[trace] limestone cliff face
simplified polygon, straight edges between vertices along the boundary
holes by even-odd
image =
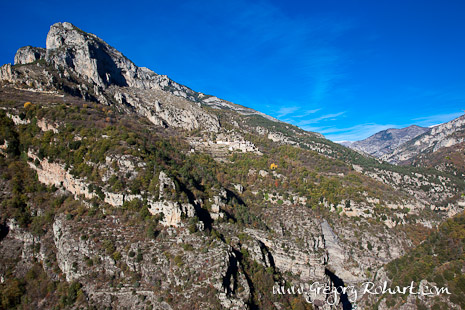
[[[63,187],[74,195],[77,200],[80,195],[87,199],[90,199],[94,197],[94,194],[89,191],[86,182],[83,180],[75,178],[67,171],[65,170],[64,166],[56,163],[52,163],[45,159],[41,160],[30,150],[27,155],[34,160],[38,160],[40,163],[39,167],[29,161],[29,165],[32,169],[36,170],[38,174],[38,178],[40,182],[49,185],[54,185],[58,187]]]
[[[15,81],[13,71],[12,73],[12,68],[11,64],[6,64],[1,67],[0,68],[0,80],[12,83]]]
[[[125,88],[111,86],[106,92],[110,95],[121,105],[125,107],[130,106],[139,114],[145,117],[154,124],[159,126],[180,128],[190,130],[201,128],[207,131],[217,132],[220,127],[218,118],[214,115],[205,111],[199,104],[191,102],[183,96],[179,96],[173,93],[165,91],[161,89],[154,89],[144,90],[136,88],[123,87]]]
[[[0,68],[0,80],[17,86],[32,88],[36,90],[63,91],[107,105],[116,104],[120,110],[128,112],[135,112],[146,117],[154,124],[165,127],[173,127],[191,130],[200,128],[209,131],[218,131],[220,125],[217,117],[203,109],[200,102],[201,94],[173,81],[166,76],[157,74],[151,70],[137,66],[120,52],[93,34],[86,33],[68,22],[52,24],[46,40],[46,49],[28,46],[18,49],[15,58],[15,65],[25,65],[41,60],[45,61],[36,67],[26,67],[5,65]]]
[[[363,282],[370,280],[369,270],[378,270],[386,262],[403,254],[406,247],[399,238],[398,232],[383,225],[379,225],[380,231],[376,234],[361,233],[361,230],[346,226],[347,222],[341,221],[330,222],[309,216],[309,210],[294,206],[269,207],[264,218],[270,219],[267,223],[273,230],[273,234],[257,229],[244,229],[251,238],[245,245],[253,259],[267,268],[278,270],[286,274],[295,276],[298,280],[297,282],[304,285],[314,283],[332,285],[329,274],[335,275],[347,285],[359,286]],[[329,297],[321,293],[312,292],[310,296],[313,301],[323,301]],[[354,247],[353,243],[359,243],[360,247]],[[331,309],[322,307],[317,309]],[[359,295],[358,300],[364,297]]]
[[[14,59],[14,63],[15,65],[22,64],[27,64],[42,59],[46,58],[45,57],[46,50],[42,48],[27,46],[18,49]]]
[[[74,95],[79,95],[86,99],[92,99],[104,104],[111,104],[115,101],[122,104],[121,109],[131,105],[134,111],[146,117],[156,125],[183,128],[189,130],[200,128],[210,131],[217,131],[220,126],[218,119],[215,115],[206,111],[202,106],[207,106],[217,109],[233,110],[242,115],[259,115],[274,122],[279,121],[255,110],[241,106],[213,96],[209,96],[195,91],[170,79],[165,75],[160,75],[147,68],[137,66],[120,52],[95,35],[87,33],[67,22],[52,24],[46,40],[46,49],[28,46],[19,49],[15,57],[15,64],[23,65],[32,63],[38,60],[43,60],[50,66],[41,72],[41,77],[35,76],[31,70],[17,67],[12,70],[11,65],[4,65],[0,70],[0,80],[15,84],[32,84],[37,89],[63,89],[63,85],[56,80],[64,79],[80,83],[71,87],[76,89],[65,88]],[[79,82],[81,78],[85,83]]]
[[[93,34],[87,33],[67,22],[52,25],[46,39],[46,60],[55,66],[65,68],[76,72],[81,76],[98,86],[103,88],[107,88],[111,85],[122,87],[129,87],[144,90],[155,89],[169,91],[175,95],[192,101],[196,101],[197,93],[187,87],[174,82],[165,75],[160,75],[147,68],[137,66],[120,52]]]
[[[177,227],[181,225],[181,221],[184,216],[189,217],[193,217],[195,214],[195,209],[191,204],[187,203],[182,204],[178,202],[168,201],[149,201],[150,209],[149,207],[149,212],[154,215],[159,214],[163,214],[163,220],[160,222],[166,226],[172,226]]]
[[[118,51],[93,34],[86,33],[69,23],[65,22],[52,25],[46,39],[46,59],[55,66],[59,66],[73,70],[90,81],[101,87],[107,87],[111,85],[136,87],[141,88],[160,88],[158,81],[158,75],[147,69],[140,69],[133,63]]]
[[[65,215],[60,215],[55,218],[53,225],[53,239],[56,249],[56,258],[59,268],[68,281],[80,281],[88,293],[88,297],[92,305],[104,305],[117,304],[117,308],[134,309],[144,309],[144,301],[149,301],[154,305],[154,309],[187,309],[192,296],[203,296],[202,290],[208,287],[213,287],[219,304],[228,309],[249,309],[246,303],[250,296],[250,288],[236,256],[230,247],[217,241],[212,242],[209,238],[200,234],[189,234],[187,230],[177,230],[170,228],[157,240],[141,240],[139,228],[125,226],[118,217],[110,216],[103,219],[85,218],[86,225],[84,228],[75,221],[66,219]],[[161,297],[167,292],[178,286],[184,288],[175,294],[180,303],[174,308]],[[117,287],[112,286],[111,279],[125,279],[133,274],[138,274],[138,285],[135,289],[130,283],[123,282]],[[190,251],[183,250],[183,245],[190,245]],[[91,238],[97,234],[100,238]],[[146,296],[141,300],[140,295]],[[99,273],[99,278],[94,276]],[[195,284],[191,284],[194,278]]]
[[[89,190],[90,183],[86,180],[75,177],[65,169],[64,165],[56,163],[50,162],[46,159],[41,160],[30,150],[28,156],[34,160],[39,160],[39,166],[29,161],[29,166],[37,172],[39,181],[47,185],[54,185],[58,188],[62,188],[74,195],[75,199],[82,197],[86,199],[91,199],[98,196],[95,192]],[[189,203],[182,203],[164,200],[160,201],[155,201],[151,196],[147,200],[149,211],[152,215],[163,214],[163,218],[161,222],[163,225],[177,227],[182,226],[182,219],[186,217],[192,217],[196,215],[194,206]],[[114,193],[103,189],[104,198],[104,202],[115,207],[121,207],[125,202],[137,199],[142,200],[142,196],[138,195],[121,193]],[[163,198],[166,184],[174,186],[173,182],[164,172],[160,172],[160,198]]]

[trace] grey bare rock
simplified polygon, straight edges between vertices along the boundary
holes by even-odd
[[[34,62],[38,60],[43,59],[45,58],[46,50],[43,48],[27,46],[26,46],[19,49],[18,50],[14,58],[14,63],[15,65],[22,64],[26,64]]]

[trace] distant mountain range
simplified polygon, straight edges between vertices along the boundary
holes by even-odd
[[[394,150],[404,143],[428,131],[430,128],[421,127],[414,125],[408,127],[399,129],[389,129],[381,131],[363,140],[352,142],[343,142],[342,144],[355,150],[361,151],[368,154],[379,158],[380,157],[387,154],[391,154]]]
[[[393,164],[422,166],[425,167],[434,167],[443,171],[447,165],[443,161],[452,156],[455,158],[454,153],[461,150],[460,146],[465,140],[465,114],[459,117],[446,123],[435,126],[431,128],[420,127],[415,125],[399,129],[389,129],[381,131],[363,140],[354,142],[342,142],[341,144],[355,150],[375,157]],[[458,169],[455,164],[453,169],[456,173]],[[437,157],[439,153],[447,155]]]
[[[430,128],[422,134],[418,135],[395,148],[392,153],[387,153],[380,158],[389,162],[397,164],[402,163],[410,163],[419,156],[426,156],[429,154],[435,153],[444,148],[451,147],[465,141],[465,115],[462,116],[443,124]]]

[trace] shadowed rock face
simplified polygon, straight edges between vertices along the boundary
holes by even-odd
[[[137,70],[136,66],[119,52],[94,35],[85,33],[71,24],[66,22],[52,25],[48,34],[46,42],[47,50],[46,58],[56,66],[69,67],[73,69],[78,73],[101,87],[108,87],[109,85],[124,86],[129,86],[123,73],[130,74],[134,74]]]
[[[46,40],[46,49],[27,46],[19,49],[15,58],[15,64],[28,64],[44,59],[44,70],[39,73],[26,69],[22,70],[18,67],[14,68],[10,65],[0,67],[0,79],[12,83],[31,85],[40,90],[63,90],[69,94],[107,105],[119,104],[119,109],[128,112],[135,112],[146,117],[156,125],[164,127],[175,127],[190,130],[201,128],[216,132],[220,126],[219,122],[216,116],[201,107],[208,106],[218,109],[233,110],[243,115],[259,115],[276,122],[277,120],[260,112],[225,101],[216,97],[203,94],[195,91],[170,79],[165,75],[160,75],[147,68],[137,66],[120,52],[95,35],[87,33],[67,22],[52,24]],[[57,83],[58,80],[67,82]]]
[[[0,225],[0,241],[4,239],[8,234],[9,230],[9,227],[7,225],[1,224]]]
[[[159,75],[152,71],[146,68],[140,68],[127,58],[120,52],[93,34],[87,33],[69,23],[65,22],[52,25],[47,36],[46,45],[46,60],[57,67],[71,69],[89,81],[103,88],[107,88],[111,85],[123,87],[128,86],[144,90],[155,89],[169,90],[182,97],[192,100],[197,94],[190,89],[171,80],[167,77],[163,75]]]
[[[351,302],[350,302],[347,294],[343,293],[343,289],[345,286],[344,281],[338,277],[335,273],[331,272],[329,269],[325,269],[325,274],[329,277],[331,282],[337,290],[341,292],[340,295],[340,303],[342,303],[343,309],[344,310],[350,310],[353,308]]]

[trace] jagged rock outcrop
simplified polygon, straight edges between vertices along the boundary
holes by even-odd
[[[195,214],[195,210],[194,206],[189,203],[184,203],[182,204],[178,202],[168,201],[149,201],[149,212],[154,215],[159,214],[163,214],[163,218],[161,221],[162,224],[166,226],[173,226],[177,227],[180,226],[183,217],[193,217]]]
[[[163,214],[162,218],[161,223],[166,226],[172,226],[177,227],[181,225],[181,221],[183,217],[191,217],[195,216],[195,208],[192,204],[188,203],[181,203],[176,201],[172,201],[166,200],[168,195],[166,191],[176,191],[176,187],[174,182],[165,172],[161,171],[159,174],[159,195],[160,201],[155,201],[151,199],[148,200],[149,212],[154,215],[159,214]]]
[[[60,90],[108,105],[113,102],[121,104],[119,108],[135,112],[146,117],[155,124],[166,127],[176,127],[188,130],[202,128],[208,131],[218,131],[220,125],[216,116],[206,111],[201,107],[199,94],[188,88],[173,81],[164,75],[160,75],[146,68],[138,67],[121,53],[96,36],[85,32],[69,23],[65,22],[52,25],[47,36],[46,49],[27,46],[19,49],[15,57],[15,64],[28,64],[37,60],[44,59],[47,65],[39,68],[24,68],[16,67],[12,69],[11,65],[3,65],[0,70],[0,80],[23,87],[26,86],[41,90]],[[78,84],[65,85],[72,81]]]
[[[93,34],[87,33],[67,22],[52,24],[46,40],[46,60],[55,66],[74,71],[91,82],[102,88],[106,88],[111,85],[123,87],[130,87],[143,90],[156,89],[169,91],[175,95],[196,102],[198,94],[192,90],[171,80],[165,75],[159,75],[147,68],[137,66],[120,52]]]
[[[27,64],[45,58],[46,50],[43,48],[28,46],[26,46],[19,49],[18,50],[14,58],[14,63],[15,65],[22,64]]]
[[[227,309],[250,309],[246,303],[250,296],[250,288],[244,274],[241,269],[238,258],[234,251],[230,247],[226,256],[225,256],[220,268],[222,272],[221,276],[223,281],[215,283],[215,286],[218,290],[220,292],[218,297],[223,307]],[[237,290],[240,286],[242,291]]]
[[[246,304],[250,297],[250,288],[238,260],[237,256],[230,247],[216,241],[212,242],[209,238],[200,234],[191,234],[183,228],[177,232],[170,227],[159,240],[141,240],[140,235],[141,231],[136,227],[127,227],[121,222],[121,218],[111,216],[101,219],[87,219],[84,227],[77,222],[69,219],[64,215],[58,215],[53,224],[53,241],[56,247],[56,257],[58,266],[68,281],[79,281],[83,285],[91,304],[107,306],[111,304],[130,309],[142,309],[148,300],[157,309],[186,309],[188,303],[197,297],[205,300],[199,301],[202,308],[219,308],[220,304],[229,309],[248,309]],[[160,297],[164,297],[167,290],[172,290],[177,287],[185,287],[182,291],[176,293],[176,306]],[[136,276],[138,286],[122,281],[130,276]],[[113,287],[111,279],[120,279],[120,285]],[[213,294],[205,298],[205,288],[210,289]],[[182,248],[189,244],[188,252]],[[95,277],[95,273],[99,273],[99,278]],[[100,236],[100,238],[94,238],[90,236]],[[211,306],[213,302],[216,306]]]
[[[173,180],[169,177],[167,176],[165,172],[161,171],[159,174],[159,195],[160,199],[163,199],[164,198],[166,194],[165,193],[166,190],[176,190],[175,184]]]
[[[51,26],[47,39],[47,52],[46,59],[56,67],[74,71],[88,81],[103,89],[113,86],[131,88],[122,92],[114,88],[110,92],[119,103],[131,105],[138,113],[144,115],[155,124],[184,128],[190,130],[202,127],[214,131],[219,127],[217,118],[204,111],[196,104],[184,102],[179,98],[174,100],[168,97],[161,101],[156,99],[151,101],[151,97],[163,97],[163,91],[168,91],[175,96],[196,102],[196,95],[194,91],[148,69],[138,67],[121,53],[93,34],[86,33],[69,23],[58,23]],[[144,92],[144,90],[150,90],[159,92]]]
[[[253,243],[250,245],[249,250],[256,261],[261,263],[265,266],[275,268],[281,272],[288,272],[298,276],[303,281],[316,281],[324,277],[324,258],[323,251],[324,243],[315,243],[309,240],[310,247],[294,246],[291,240],[283,236],[279,239],[271,239],[262,231],[250,229],[246,229],[247,233],[254,238]]]
[[[159,89],[155,89],[145,90],[137,88],[118,88],[113,86],[108,89],[108,93],[119,103],[124,106],[130,106],[138,113],[148,118],[155,125],[166,127],[173,127],[191,130],[199,128],[203,128],[207,131],[217,132],[220,127],[218,118],[214,115],[205,111],[198,103],[194,103],[185,98],[174,93]]]
[[[27,156],[34,161],[28,162],[29,166],[37,172],[39,181],[47,185],[54,185],[58,187],[62,187],[70,192],[74,195],[77,200],[80,195],[87,199],[90,199],[94,197],[94,193],[90,192],[88,188],[88,184],[83,180],[76,178],[65,169],[64,165],[59,164],[50,162],[46,159],[40,160],[30,149]],[[37,165],[33,162],[37,160],[39,164]]]
[[[211,214],[212,219],[216,220],[216,219],[224,217],[224,213],[220,210],[226,206],[227,198],[227,191],[223,188],[221,188],[218,192],[218,194],[212,197],[214,198],[209,200],[212,202],[210,216]]]
[[[70,231],[64,227],[65,223],[64,215],[54,220],[53,227],[54,242],[58,251],[56,256],[58,265],[65,276],[67,281],[72,281],[78,279],[84,275],[85,275],[85,271],[76,267],[78,261],[84,261],[84,257],[91,257],[93,256],[87,245],[87,242],[79,239],[77,240],[73,237],[69,235]],[[111,260],[103,259],[110,264],[104,267],[108,272],[115,267],[111,268],[110,265],[114,265]]]
[[[134,179],[138,174],[138,170],[146,167],[146,163],[142,162],[133,156],[125,154],[126,155],[113,154],[105,157],[105,163],[102,168],[106,168],[111,167],[116,164],[118,169],[118,172],[126,175],[128,179]],[[111,176],[117,173],[112,169],[106,169],[106,174],[102,176],[102,181],[107,182]]]
[[[269,139],[275,142],[280,142],[293,145],[294,144],[296,144],[296,142],[291,140],[286,136],[283,134],[279,132],[272,132],[268,133],[268,139]]]
[[[46,39],[46,60],[55,66],[60,67],[74,71],[88,80],[101,87],[105,88],[111,85],[135,87],[144,89],[157,88],[163,87],[166,83],[165,78],[161,78],[153,72],[145,68],[139,68],[121,53],[106,43],[95,35],[84,32],[70,23],[65,22],[52,25]]]
[[[327,252],[327,258],[326,265],[333,270],[337,276],[343,279],[347,282],[358,282],[362,281],[366,277],[360,269],[354,266],[349,271],[347,267],[348,263],[348,257],[346,257],[347,251],[342,248],[338,241],[338,237],[333,231],[331,227],[325,219],[321,224],[321,228],[324,241],[324,246]]]
[[[72,175],[69,171],[65,169],[65,165],[48,161],[46,158],[41,160],[31,151],[29,151],[27,156],[34,161],[28,163],[30,167],[36,171],[40,182],[47,185],[53,185],[58,188],[62,188],[72,194],[76,199],[80,199],[81,196],[86,199],[91,199],[99,195],[93,191],[89,190],[90,183],[85,179],[78,178]],[[114,193],[103,190],[104,198],[103,197],[104,202],[117,207],[123,205],[125,201],[130,201],[136,199],[142,199],[142,195],[137,195],[118,193]],[[38,165],[34,162],[38,160]]]
[[[15,82],[14,74],[13,73],[11,64],[6,64],[0,67],[0,81],[8,82],[11,83]]]
[[[54,185],[58,188],[61,187],[73,194],[77,200],[81,195],[86,199],[91,199],[95,197],[99,197],[99,195],[93,191],[89,190],[90,183],[84,179],[77,178],[65,169],[65,166],[61,164],[50,162],[46,159],[41,160],[31,151],[27,154],[34,162],[29,162],[29,166],[37,172],[39,181],[48,185]],[[163,214],[161,223],[166,226],[172,226],[177,227],[181,225],[183,218],[195,216],[195,209],[193,205],[189,203],[182,203],[163,200],[157,201],[149,197],[147,201],[149,212],[154,215]],[[142,196],[138,194],[113,193],[103,189],[103,200],[104,202],[116,207],[122,206],[125,202],[137,199],[142,200]],[[164,193],[167,188],[175,189],[174,183],[164,172],[160,172],[160,198],[164,198]],[[39,166],[34,163],[35,159],[39,162]],[[126,159],[121,162],[128,164]]]

